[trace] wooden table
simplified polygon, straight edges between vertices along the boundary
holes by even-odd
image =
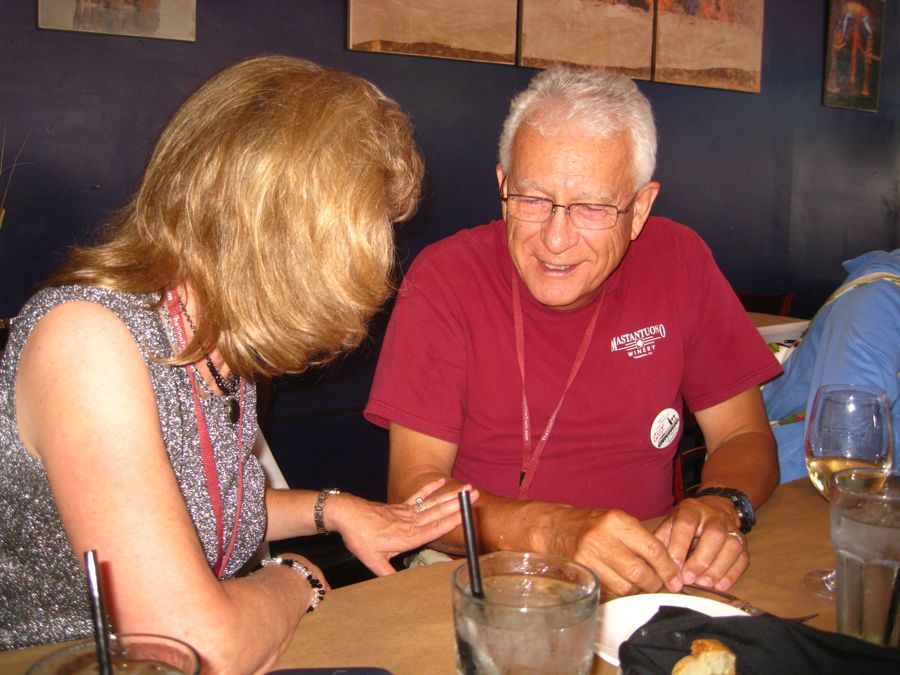
[[[459,562],[417,568],[333,590],[315,613],[306,615],[276,668],[312,667],[379,666],[397,675],[455,674],[455,647],[449,583],[449,575]],[[833,567],[834,556],[828,533],[828,505],[806,478],[779,486],[771,498],[759,509],[757,526],[747,538],[752,560],[747,572],[732,590],[735,594],[771,612],[787,616],[817,612],[821,614],[808,624],[829,631],[835,630],[835,611],[833,603],[803,590],[802,575],[809,570]],[[0,673],[23,673],[36,658],[57,646],[49,645],[0,654]],[[617,670],[596,658],[594,674],[612,674]]]

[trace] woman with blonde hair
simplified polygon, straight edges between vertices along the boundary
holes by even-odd
[[[160,137],[136,196],[111,223],[101,244],[74,250],[60,272],[27,303],[14,323],[0,370],[0,460],[4,467],[0,497],[0,649],[88,636],[92,630],[81,562],[85,550],[97,549],[116,631],[166,634],[193,644],[210,672],[252,672],[271,667],[305,612],[315,610],[328,586],[315,564],[295,554],[268,560],[249,574],[243,569],[263,542],[326,531],[339,531],[350,550],[377,575],[393,572],[388,558],[440,536],[460,523],[453,496],[434,496],[442,481],[428,485],[401,504],[381,505],[345,493],[268,489],[252,448],[257,434],[255,379],[324,364],[362,342],[370,318],[389,294],[394,257],[392,224],[415,212],[423,169],[408,119],[391,99],[360,78],[287,57],[260,57],[231,66],[200,88],[177,112]]]

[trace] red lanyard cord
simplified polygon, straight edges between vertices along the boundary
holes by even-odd
[[[603,295],[599,300],[584,333],[566,383],[559,400],[536,447],[532,450],[530,427],[530,417],[525,384],[525,358],[524,327],[518,276],[514,268],[512,275],[512,292],[516,350],[522,388],[522,422],[523,456],[519,480],[518,498],[522,500],[527,498],[531,483],[542,453],[550,435],[565,398],[587,355],[603,301]]]
[[[222,578],[227,563],[231,556],[236,539],[243,498],[242,426],[244,389],[243,380],[240,381],[239,392],[240,413],[238,421],[237,458],[237,478],[238,482],[234,522],[227,550],[224,550],[224,523],[223,506],[215,458],[211,440],[200,400],[196,378],[200,376],[192,364],[186,365],[191,386],[201,453],[201,458],[207,485],[207,489],[215,519],[217,538],[216,561],[213,568],[217,578]],[[177,294],[173,291],[166,290],[166,303],[169,316],[180,350],[184,351],[187,343]]]

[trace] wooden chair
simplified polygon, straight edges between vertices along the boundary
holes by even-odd
[[[737,295],[746,311],[786,316],[790,314],[795,295],[793,291],[781,293],[762,293],[738,291]]]

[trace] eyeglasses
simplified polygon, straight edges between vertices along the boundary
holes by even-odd
[[[506,202],[509,216],[525,222],[542,223],[549,221],[557,208],[564,209],[572,223],[577,228],[589,230],[599,230],[610,229],[616,226],[618,216],[629,211],[633,207],[638,193],[635,193],[630,202],[621,210],[616,205],[589,203],[572,203],[567,205],[555,203],[548,198],[517,194],[508,194],[500,198]],[[504,190],[507,185],[504,179]]]

